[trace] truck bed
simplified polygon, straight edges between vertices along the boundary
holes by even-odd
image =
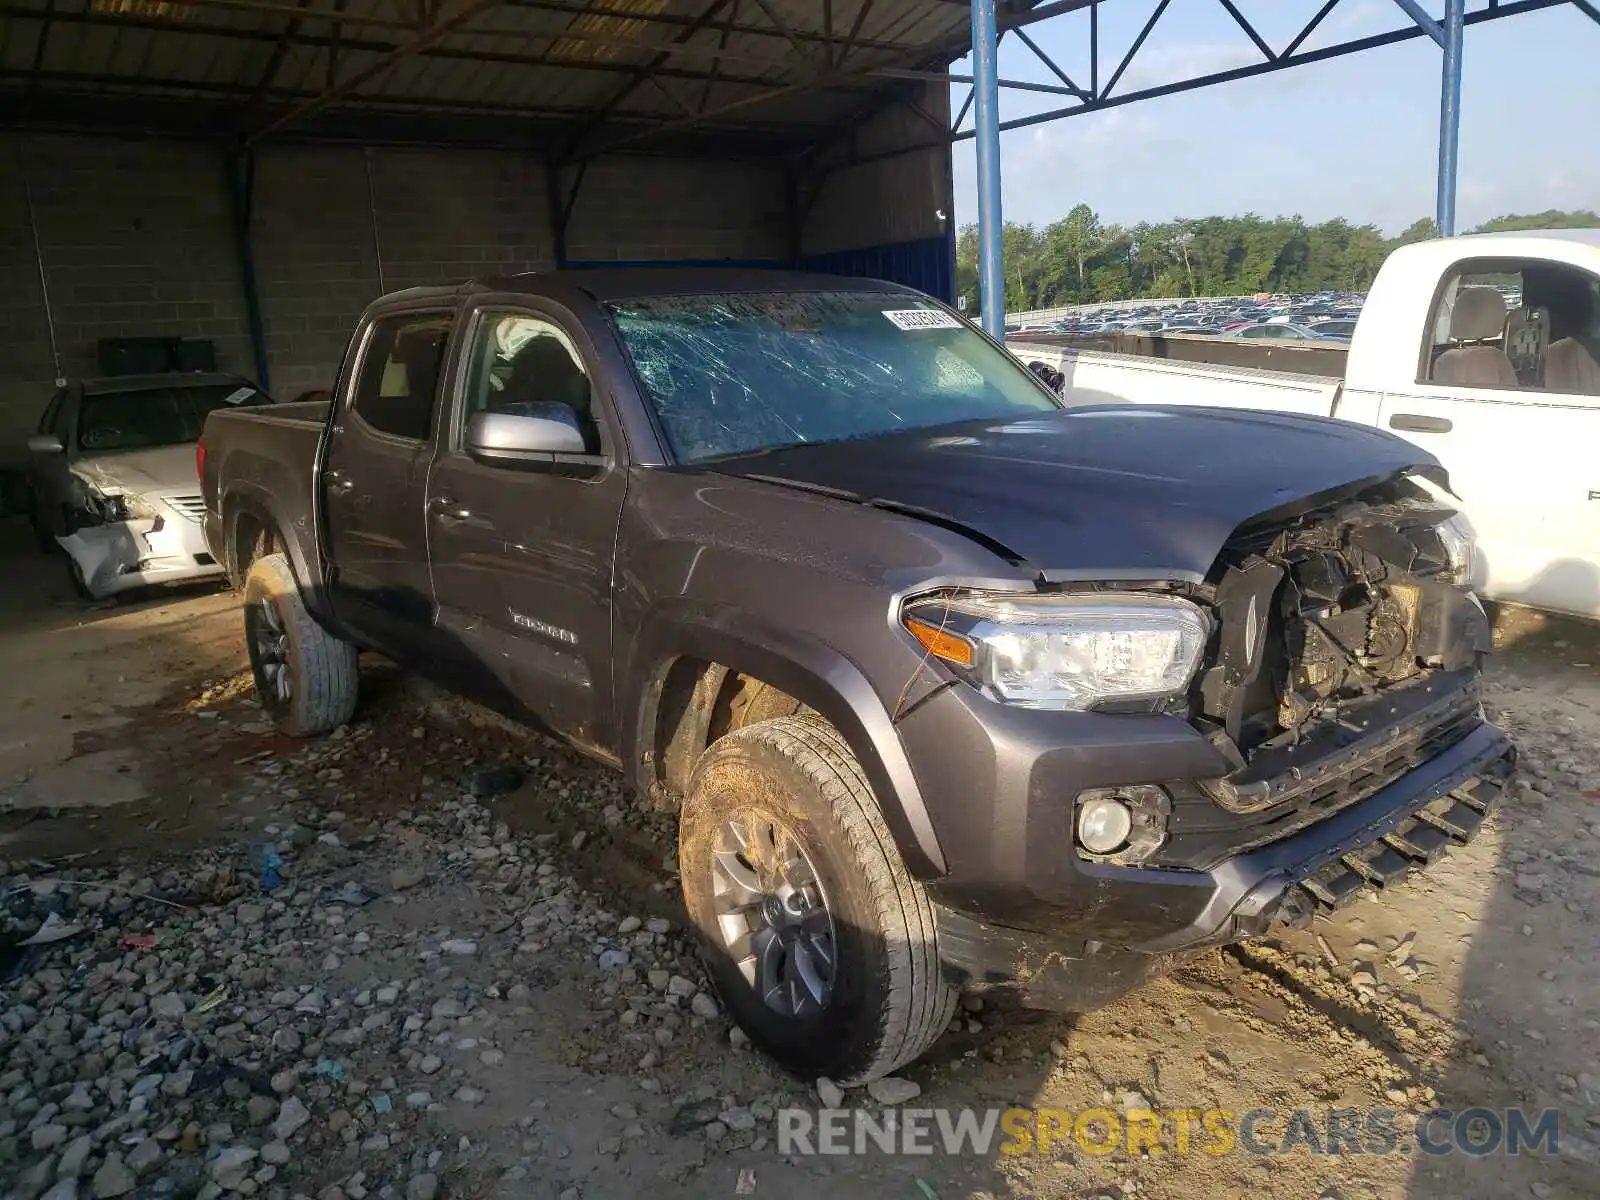
[[[1221,336],[1124,332],[1085,335],[1013,334],[1006,339],[1021,357],[1032,351],[1024,348],[1049,347],[1191,363],[1202,363],[1248,369],[1261,369],[1336,378],[1343,378],[1350,346],[1337,342],[1258,340]]]
[[[315,470],[319,444],[328,415],[329,401],[314,401],[261,407],[217,410],[208,416],[201,439],[206,451],[201,485],[206,505],[205,532],[213,557],[237,572],[240,508],[245,505],[263,525],[263,514],[271,514],[278,543],[290,557],[298,578],[304,583],[320,583],[321,573],[314,523]],[[220,482],[225,480],[231,508],[221,512],[218,500]]]
[[[1042,361],[1064,374],[1063,395],[1070,405],[1113,403],[1152,403],[1254,409],[1319,416],[1334,416],[1342,381],[1322,375],[1146,357],[1030,342],[1008,342],[1008,346],[1024,363]]]

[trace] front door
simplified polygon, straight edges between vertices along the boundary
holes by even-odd
[[[612,553],[626,488],[626,473],[615,461],[616,438],[593,384],[592,353],[579,326],[560,312],[531,309],[523,302],[514,307],[480,306],[472,316],[456,401],[443,431],[426,493],[439,631],[500,686],[517,707],[578,743],[609,750],[615,743],[611,717]],[[558,463],[522,464],[475,460],[465,447],[465,432],[475,413],[553,402],[571,406],[585,431],[591,453]]]
[[[1380,426],[1433,452],[1449,473],[1451,483],[1479,537],[1478,585],[1485,596],[1588,617],[1600,617],[1600,467],[1591,448],[1600,443],[1600,397],[1429,383],[1418,384],[1410,394],[1385,394],[1381,403]]]
[[[363,334],[363,350],[332,429],[321,478],[326,530],[333,565],[331,601],[339,620],[363,641],[399,658],[412,658],[432,623],[432,597],[428,566],[424,494],[432,447],[433,413],[452,316],[444,312],[417,312],[376,317]]]
[[[1378,425],[1433,452],[1445,468],[1479,537],[1478,585],[1486,597],[1589,617],[1600,617],[1600,468],[1593,451],[1600,438],[1600,387],[1559,367],[1569,354],[1589,355],[1574,342],[1592,342],[1600,327],[1600,279],[1567,264],[1532,260],[1476,259],[1458,263],[1444,282],[1425,327],[1419,381],[1383,396]],[[1508,312],[1507,291],[1521,301]]]

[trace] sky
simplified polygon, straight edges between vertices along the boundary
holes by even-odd
[[[1047,224],[1083,200],[1108,224],[1236,214],[1299,215],[1312,222],[1341,217],[1394,233],[1435,210],[1441,51],[1426,38],[1001,134],[1005,219]],[[1600,26],[1569,4],[1467,27],[1465,34],[1458,204],[1459,230],[1504,213],[1600,207]],[[1218,0],[1173,0],[1112,95],[1258,61],[1261,55]],[[1307,50],[1402,27],[1408,19],[1391,0],[1341,0],[1305,46]],[[1088,85],[1087,11],[1036,23],[1027,31],[1079,85]],[[1155,0],[1104,0],[1100,7],[1101,81],[1107,80],[1155,6]],[[1275,50],[1285,46],[1320,6],[1317,0],[1236,0],[1237,6]],[[955,145],[955,199],[958,224],[976,220],[974,148],[970,138]],[[1012,35],[1000,49],[1001,77],[1049,83],[1060,82]],[[1001,120],[1068,105],[1070,98],[1003,89]],[[952,111],[958,110],[969,89],[953,85]],[[1442,9],[1441,0],[1423,0],[1430,12]],[[1484,8],[1486,0],[1468,0],[1468,11]],[[971,73],[965,61],[951,71]]]

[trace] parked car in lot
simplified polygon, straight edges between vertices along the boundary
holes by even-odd
[[[1352,338],[1357,324],[1356,319],[1340,318],[1313,321],[1307,327],[1313,333],[1320,337],[1336,338],[1347,341]]]
[[[1301,926],[1428,863],[1475,833],[1504,788],[1514,753],[1478,703],[1489,624],[1467,585],[1473,551],[1429,454],[1391,435],[1328,419],[1168,408],[1070,408],[984,334],[928,297],[890,284],[777,272],[614,271],[528,275],[389,295],[363,315],[329,404],[211,413],[202,439],[206,539],[243,589],[243,622],[260,702],[286,734],[317,734],[349,719],[358,700],[357,647],[380,650],[471,696],[562,735],[681,813],[678,862],[685,901],[725,1005],[754,1040],[791,1069],[853,1082],[913,1059],[950,1024],[959,988],[1008,987],[1032,1004],[1083,1012],[1124,993],[1198,949]]]
[[[1288,340],[1316,340],[1321,336],[1308,328],[1291,322],[1275,320],[1261,323],[1243,325],[1227,331],[1227,336],[1251,339]]]
[[[195,446],[208,413],[218,408],[254,406],[271,402],[253,383],[231,375],[189,373],[87,379],[70,382],[56,391],[28,443],[28,513],[41,548],[64,550],[72,582],[83,596],[99,599],[149,584],[181,582],[221,576],[225,571],[208,551],[200,527],[203,505],[196,478]]]
[[[1476,584],[1486,597],[1589,618],[1600,618],[1600,476],[1592,449],[1600,440],[1600,230],[1550,230],[1464,236],[1403,246],[1392,253],[1372,285],[1350,341],[1342,379],[1295,372],[1275,346],[1269,372],[1191,359],[1182,362],[1059,348],[1028,348],[1065,376],[1068,403],[1099,405],[1111,401],[1229,407],[1330,416],[1391,431],[1439,455],[1480,539]],[[1522,302],[1508,310],[1508,290]]]

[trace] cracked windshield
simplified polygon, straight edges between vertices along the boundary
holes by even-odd
[[[679,461],[695,461],[799,444],[842,441],[971,420],[1007,418],[1059,408],[1020,365],[954,316],[917,298],[871,293],[789,292],[649,298],[609,306],[625,344]]]

